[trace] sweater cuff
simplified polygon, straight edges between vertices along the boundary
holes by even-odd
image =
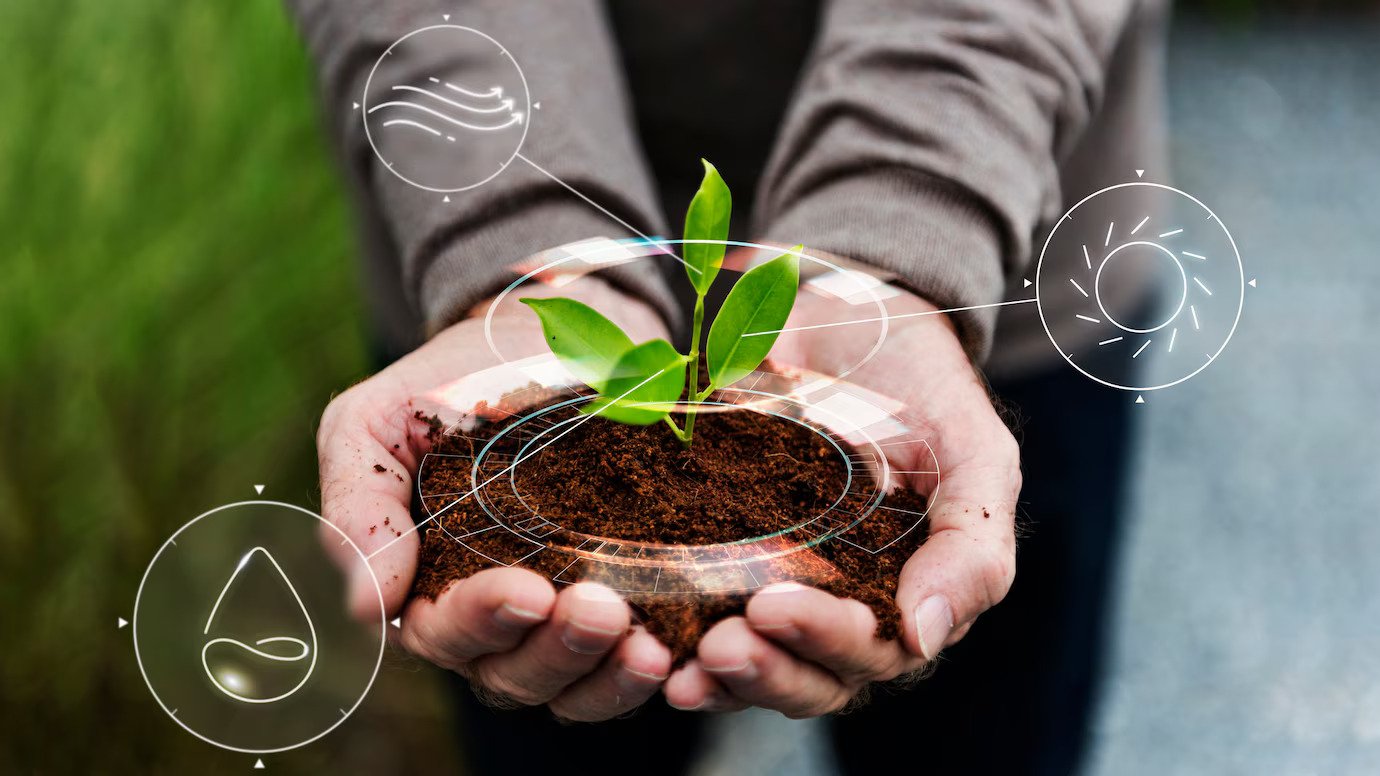
[[[533,203],[517,212],[485,223],[474,231],[456,235],[441,248],[420,275],[417,296],[429,336],[461,320],[477,305],[498,293],[530,270],[524,261],[539,252],[604,235],[609,225],[607,219],[592,211],[555,201]],[[679,320],[674,296],[660,274],[623,266],[614,266],[595,273],[602,279],[652,307],[666,322]]]
[[[808,251],[813,248],[848,257],[897,274],[902,285],[943,310],[999,302],[1003,292],[1002,245],[997,223],[969,192],[942,179],[911,171],[873,171],[826,181],[801,200],[787,206],[766,226],[766,242],[789,244],[803,243]],[[974,363],[980,363],[989,354],[998,307],[950,313],[963,346]]]

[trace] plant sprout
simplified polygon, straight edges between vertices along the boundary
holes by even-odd
[[[765,359],[794,305],[799,277],[799,246],[745,272],[733,286],[703,339],[704,300],[719,271],[725,254],[731,210],[731,192],[713,165],[703,160],[705,175],[686,213],[683,244],[684,265],[695,294],[689,352],[683,355],[664,339],[655,339],[637,345],[613,322],[589,306],[568,298],[520,299],[538,314],[548,346],[572,375],[596,391],[599,396],[581,409],[626,424],[643,425],[664,422],[687,447],[693,440],[696,408],[716,390],[732,385],[753,372]],[[699,390],[700,347],[704,343],[709,385]],[[685,395],[683,428],[670,414]]]

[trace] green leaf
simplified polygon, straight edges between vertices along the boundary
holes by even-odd
[[[779,336],[776,331],[784,326],[795,301],[799,278],[799,259],[794,253],[785,253],[746,272],[734,285],[712,325],[707,342],[707,357],[710,382],[716,388],[726,387],[748,375],[763,361]],[[797,246],[791,250],[798,252],[804,246]]]
[[[715,167],[706,160],[702,160],[705,171],[702,181],[687,210],[683,236],[684,240],[713,240],[717,243],[683,243],[683,257],[687,265],[687,275],[698,294],[702,296],[708,291],[721,266],[725,251],[732,205],[731,193]]]
[[[583,406],[582,412],[593,413],[626,424],[645,425],[657,422],[667,415],[679,399],[684,388],[687,359],[665,340],[655,339],[631,348],[620,357],[609,374],[599,398]]]
[[[580,302],[565,298],[524,298],[519,300],[534,310],[540,319],[545,337],[552,351],[575,377],[600,392],[604,392],[604,382],[613,371],[620,356],[633,348],[633,342],[617,325],[592,308]]]

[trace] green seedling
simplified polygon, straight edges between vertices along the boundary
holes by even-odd
[[[569,371],[599,395],[581,410],[619,422],[643,426],[663,421],[687,447],[693,440],[696,408],[716,390],[730,386],[752,373],[765,359],[794,305],[799,279],[799,246],[743,273],[730,291],[704,339],[705,298],[723,264],[731,212],[731,192],[713,165],[704,160],[705,176],[686,213],[682,259],[695,294],[689,353],[683,354],[662,338],[636,344],[613,322],[584,303],[565,298],[521,299],[539,316],[548,345]],[[700,391],[699,368],[702,342],[708,369],[708,385]],[[683,427],[671,416],[684,395]]]

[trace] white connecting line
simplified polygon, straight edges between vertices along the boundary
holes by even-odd
[[[795,327],[790,327],[781,329],[747,333],[742,336],[746,337],[759,336],[832,327],[936,315],[948,313],[1036,302],[1035,298],[1025,299],[936,310],[885,316]]]
[[[650,245],[657,245],[658,242],[599,204],[594,201],[555,175],[519,152],[514,156],[566,189],[587,203],[641,238]],[[688,264],[679,254],[670,251],[664,246],[659,246],[689,270],[697,275],[701,274],[699,269]]]
[[[644,385],[666,372],[667,367],[650,376],[611,401],[606,403],[597,410],[572,423],[570,427],[535,449],[519,458],[504,469],[470,490],[462,494],[420,522],[415,524],[379,548],[365,556],[365,561],[369,560],[406,536],[418,530],[453,507],[481,490],[489,484],[511,472],[515,467],[529,459],[581,425],[630,395]]]

